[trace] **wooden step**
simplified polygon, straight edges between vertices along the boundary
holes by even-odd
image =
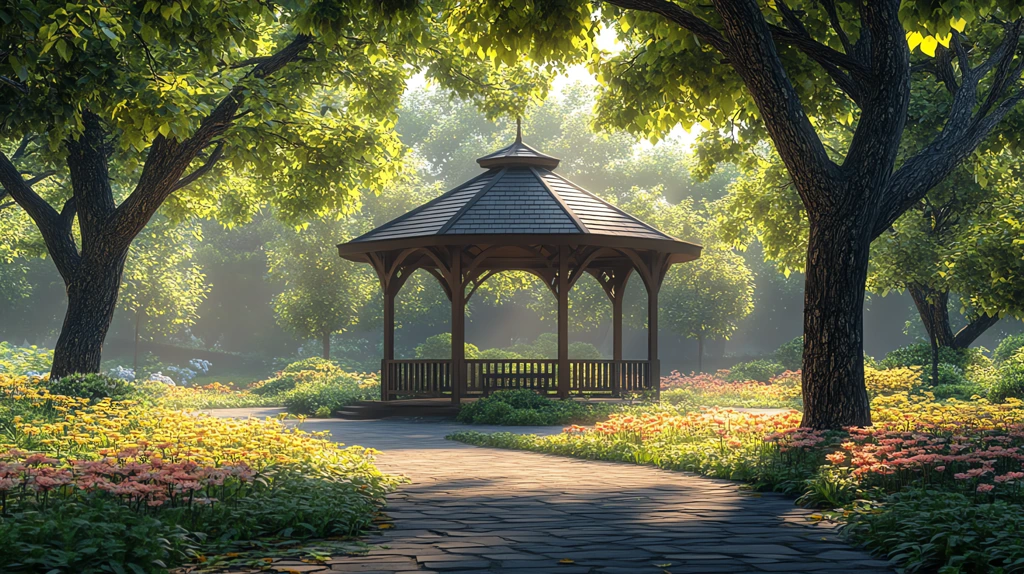
[[[364,420],[397,417],[433,417],[454,418],[458,413],[459,407],[451,405],[450,401],[391,401],[387,402],[373,401],[362,401],[343,407],[333,414],[337,418],[352,420]]]

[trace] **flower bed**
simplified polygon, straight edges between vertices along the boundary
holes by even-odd
[[[674,370],[670,375],[661,379],[662,400],[675,405],[694,408],[702,406],[711,407],[795,408],[802,407],[800,383],[800,372],[787,371],[770,379],[768,383],[752,381],[731,382],[727,380],[728,371],[720,371],[714,374],[707,373],[684,375]]]
[[[0,403],[8,408],[0,419],[6,433],[0,444],[0,550],[0,571],[11,572],[65,571],[70,572],[159,572],[210,553],[245,548],[264,537],[293,538],[352,536],[369,526],[386,493],[397,483],[373,466],[374,450],[345,446],[329,441],[325,433],[310,433],[284,426],[280,420],[221,419],[199,413],[162,408],[144,408],[134,401],[91,400],[50,394],[37,380],[0,376]]]
[[[559,435],[544,437],[508,434],[456,433],[449,438],[480,445],[522,449],[585,458],[629,462],[747,481],[759,487],[800,495],[799,502],[838,510],[830,515],[847,523],[846,532],[878,553],[888,555],[909,571],[930,571],[970,564],[963,572],[1017,571],[1024,562],[1020,515],[1024,514],[1024,402],[1013,400],[997,405],[984,400],[938,402],[932,394],[901,391],[874,398],[875,427],[842,431],[815,431],[799,427],[800,415],[794,411],[776,415],[759,415],[712,407],[678,415],[657,407],[628,414],[615,414],[591,427],[569,426]],[[956,519],[933,501],[945,498],[961,512]],[[914,539],[901,530],[903,524],[923,537]],[[887,376],[886,389],[904,388]],[[945,547],[930,541],[944,539]],[[1001,528],[1007,533],[988,536]]]

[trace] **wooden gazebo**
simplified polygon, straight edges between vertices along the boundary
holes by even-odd
[[[384,296],[384,355],[381,368],[381,399],[450,396],[453,402],[505,388],[527,388],[564,398],[571,395],[608,396],[659,389],[658,328],[658,291],[670,265],[699,258],[701,247],[672,237],[635,218],[553,172],[560,161],[524,144],[520,130],[514,143],[476,161],[487,171],[404,215],[338,247],[341,258],[372,264],[379,277]],[[558,299],[558,359],[467,360],[464,355],[465,305],[476,289],[494,273],[510,270],[522,270],[538,276]],[[406,280],[418,268],[436,276],[451,302],[452,358],[440,360],[396,360],[394,356],[394,301]],[[584,272],[593,275],[603,287],[613,306],[613,358],[609,360],[571,360],[568,355],[568,294]],[[622,360],[623,291],[634,271],[643,282],[648,294],[648,360]]]

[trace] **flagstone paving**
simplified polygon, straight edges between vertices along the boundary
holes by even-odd
[[[408,476],[411,482],[389,497],[386,513],[394,525],[365,539],[376,547],[365,556],[336,558],[323,565],[281,560],[272,566],[279,571],[364,573],[432,572],[581,573],[684,573],[795,572],[862,573],[891,572],[887,564],[841,541],[832,526],[807,520],[812,511],[795,507],[791,499],[771,493],[759,494],[741,490],[739,483],[633,465],[573,459],[525,452],[480,448],[444,440],[448,433],[469,428],[491,432],[499,428],[468,427],[448,422],[307,420],[303,428],[330,431],[337,441],[381,449],[379,464],[383,471]],[[556,433],[557,427],[500,428],[517,432]],[[245,415],[245,411],[223,412],[229,415]]]

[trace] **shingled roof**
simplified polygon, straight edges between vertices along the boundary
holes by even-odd
[[[675,241],[672,237],[637,219],[552,171],[559,163],[558,159],[542,153],[523,143],[520,131],[514,143],[477,160],[487,171],[406,214],[355,239],[350,243],[435,236],[510,234],[572,235],[577,234],[604,235]]]

